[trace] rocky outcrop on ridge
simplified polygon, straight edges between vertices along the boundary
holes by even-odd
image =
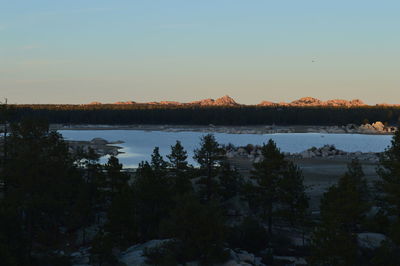
[[[89,103],[89,105],[100,105],[103,103],[96,101],[92,101],[94,102]]]
[[[194,105],[207,106],[235,106],[239,105],[234,99],[227,95],[224,96],[215,100],[213,99],[206,99],[189,103],[190,104]]]
[[[208,106],[214,105],[215,100],[210,98],[206,99],[205,99],[198,101],[196,101],[188,103],[189,105],[193,105]]]
[[[263,101],[259,104],[257,105],[260,106],[277,106],[280,104],[269,101]]]
[[[350,100],[350,101],[342,99],[334,99],[326,101],[322,101],[316,98],[310,97],[304,97],[297,100],[293,101],[289,103],[282,102],[280,103],[276,103],[267,101],[263,101],[257,106],[284,106],[305,107],[315,107],[313,106],[319,107],[317,106],[324,107],[353,107],[366,106],[366,104],[362,101],[358,99]]]
[[[284,102],[280,102],[278,103],[270,101],[263,101],[256,105],[257,106],[265,107],[272,106],[307,107],[341,107],[348,108],[352,107],[369,106],[362,101],[358,99],[351,100],[339,99],[335,99],[324,101],[311,97],[304,97],[288,103]],[[158,102],[154,101],[150,102],[140,103],[133,101],[120,101],[112,104],[121,105],[135,104],[162,105],[189,106],[191,105],[206,106],[236,106],[243,105],[236,102],[234,99],[227,95],[216,99],[209,98],[201,100],[184,103],[176,101],[160,101]],[[396,106],[400,106],[400,104],[385,104],[377,104],[374,106],[381,106],[385,107]],[[101,102],[93,102],[88,105],[101,105]]]
[[[304,97],[297,100],[293,101],[288,105],[293,106],[319,106],[323,104],[324,103],[320,100],[312,97]]]
[[[214,105],[221,106],[233,106],[238,105],[235,100],[227,95],[226,95],[222,97],[217,99],[214,101]]]
[[[322,105],[330,106],[343,107],[351,107],[360,106],[364,106],[365,104],[364,102],[358,99],[356,99],[349,101],[341,99],[335,99],[333,100],[329,100],[325,102],[322,102]]]
[[[115,102],[114,104],[119,105],[129,105],[136,104],[136,102],[132,101],[117,101],[119,102]]]
[[[159,102],[161,105],[182,105],[182,103],[175,101],[163,101]]]

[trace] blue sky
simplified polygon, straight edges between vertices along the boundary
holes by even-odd
[[[257,103],[262,100],[289,101],[306,95],[323,99],[336,98],[360,98],[369,103],[387,102],[400,104],[400,1],[342,0],[328,1],[312,0],[146,0],[114,1],[90,0],[26,1],[16,0],[8,1],[0,0],[0,97],[7,97],[11,102],[24,103],[82,103],[94,101],[111,102],[122,100],[144,101],[161,100],[189,101],[209,97],[214,98],[228,94],[243,103]]]

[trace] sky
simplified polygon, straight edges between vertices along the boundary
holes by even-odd
[[[219,0],[36,0],[0,0],[0,98],[7,98],[12,103],[74,103],[132,101],[137,102],[171,100],[184,102],[208,98],[216,98],[228,94],[240,103],[255,104],[263,100],[278,101],[291,101],[301,97],[310,96],[324,100],[337,98],[350,99],[359,98],[368,103],[400,103],[400,1],[395,0]]]

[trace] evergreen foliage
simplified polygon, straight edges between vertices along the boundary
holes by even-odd
[[[8,215],[6,219],[2,217],[2,221],[7,221],[0,234],[8,245],[8,251],[14,255],[14,259],[18,265],[26,265],[39,263],[43,260],[43,265],[48,261],[54,247],[61,247],[66,234],[59,228],[67,226],[68,215],[76,205],[77,186],[80,182],[79,176],[69,152],[68,147],[59,134],[49,130],[45,122],[26,120],[22,124],[13,124],[7,144],[9,152],[7,162],[1,166],[5,185],[1,202],[2,215]],[[12,231],[6,231],[7,226],[11,226]]]
[[[282,220],[290,222],[291,226],[303,230],[303,243],[304,241],[304,229],[309,224],[307,211],[308,207],[308,198],[305,192],[305,187],[303,183],[303,176],[301,170],[291,162],[285,159],[285,157],[276,146],[274,141],[270,140],[261,147],[262,160],[253,164],[254,169],[251,173],[251,177],[255,182],[247,182],[242,185],[242,194],[248,201],[254,213],[258,215],[262,220],[267,221],[269,238],[269,246],[281,246],[279,239],[273,235],[273,230],[274,220],[279,217]]]
[[[239,248],[256,254],[264,249],[268,246],[269,240],[268,234],[263,225],[256,219],[252,217],[245,217],[241,224],[240,224],[231,228],[230,227],[228,240],[230,246],[235,248]]]
[[[168,180],[164,175],[159,174],[167,170],[164,168],[153,168],[149,163],[145,162],[140,164],[134,181],[133,186],[136,204],[136,212],[138,216],[138,227],[140,240],[143,241],[154,239],[159,236],[159,227],[161,220],[168,216],[169,212],[173,206],[174,202],[172,196]]]
[[[171,152],[167,157],[169,161],[168,165],[169,165],[170,174],[169,177],[172,181],[172,187],[174,195],[181,195],[192,192],[193,188],[190,179],[193,175],[193,169],[188,165],[187,158],[187,154],[186,150],[182,146],[180,141],[177,141],[175,145],[171,147]]]
[[[171,214],[169,219],[164,223],[164,236],[179,240],[172,252],[179,262],[185,262],[198,260],[209,265],[218,262],[222,262],[226,259],[227,255],[224,249],[224,244],[226,237],[226,227],[224,222],[224,218],[217,204],[213,202],[203,204],[193,195],[187,194],[178,200],[178,204]]]
[[[9,105],[14,110],[10,116],[10,121],[17,122],[27,117],[41,117],[55,124],[98,124],[121,125],[144,124],[153,125],[157,124],[162,125],[168,124],[173,125],[289,125],[336,125],[359,124],[378,121],[392,125],[397,125],[400,117],[400,108],[394,106],[387,107],[383,106],[339,107],[306,107],[272,106],[268,107],[256,106],[238,106],[234,107],[220,106],[173,106],[140,104],[130,105],[110,105],[105,104],[101,105]]]
[[[378,169],[378,173],[381,179],[377,182],[377,186],[381,193],[380,198],[380,202],[383,208],[388,215],[392,215],[396,217],[396,221],[391,223],[389,232],[393,239],[400,246],[400,129],[395,134],[392,140],[391,145],[382,155],[380,159],[380,166]]]
[[[332,186],[324,195],[321,201],[321,222],[314,233],[312,241],[313,255],[310,261],[319,265],[357,265],[361,261],[358,255],[357,233],[359,232],[365,218],[365,214],[369,210],[370,206],[368,194],[368,190],[362,169],[360,164],[357,160],[353,160],[348,166],[348,170],[341,178],[337,186]]]
[[[194,158],[200,166],[200,170],[204,173],[205,177],[204,184],[205,182],[205,200],[208,201],[215,195],[217,188],[217,182],[215,178],[218,173],[218,168],[221,164],[224,159],[225,159],[223,150],[212,134],[207,134],[201,138],[200,145],[200,149],[195,149],[194,154],[195,152]]]
[[[305,226],[307,223],[307,215],[308,203],[309,199],[305,192],[306,188],[303,183],[304,178],[302,173],[300,169],[295,165],[291,162],[287,162],[287,167],[283,176],[280,180],[278,185],[279,195],[279,202],[282,206],[280,212],[281,216],[290,221],[291,225]]]
[[[117,157],[111,156],[106,164],[100,164],[98,155],[91,149],[81,149],[72,153],[60,134],[50,131],[47,123],[39,120],[25,120],[11,126],[6,141],[1,142],[0,165],[0,265],[71,265],[69,254],[81,247],[90,247],[90,263],[94,265],[118,265],[118,252],[131,246],[155,239],[170,239],[163,245],[146,251],[149,261],[156,265],[173,265],[197,261],[205,265],[212,265],[224,262],[228,257],[228,249],[243,249],[268,258],[267,262],[272,262],[283,246],[290,252],[294,252],[285,234],[277,234],[281,226],[311,231],[310,224],[315,221],[308,214],[308,200],[301,170],[280,151],[272,140],[262,147],[262,160],[254,164],[251,179],[246,182],[236,169],[230,165],[221,146],[211,134],[203,136],[194,157],[200,168],[195,168],[187,164],[187,153],[179,140],[171,149],[167,163],[156,146],[153,151],[150,162],[142,162],[135,173],[126,173]],[[398,265],[400,230],[400,132],[393,137],[392,144],[381,157],[378,172],[381,178],[377,184],[380,207],[379,215],[382,219],[375,223],[386,226],[382,231],[388,238],[375,250],[361,249],[358,242],[358,233],[367,230],[366,215],[375,203],[370,194],[360,162],[354,161],[349,164],[347,172],[324,195],[321,201],[319,221],[312,235],[309,262],[314,265]],[[246,211],[244,220],[238,219],[236,209],[225,208],[237,200],[241,202],[240,211]],[[192,186],[192,180],[201,180]],[[307,249],[296,248],[297,253]],[[247,202],[252,208],[248,211]]]

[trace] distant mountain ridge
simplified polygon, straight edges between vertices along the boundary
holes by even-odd
[[[335,99],[324,101],[322,101],[316,98],[310,97],[304,97],[297,100],[295,100],[289,103],[281,102],[282,103],[277,103],[266,101],[261,102],[258,106],[296,106],[300,107],[307,106],[314,106],[339,107],[351,107],[368,106],[362,100],[356,99],[348,101],[349,100],[339,99]]]
[[[372,106],[366,104],[360,99],[347,100],[343,99],[335,99],[324,101],[311,97],[304,97],[297,100],[287,103],[288,102],[282,102],[278,103],[269,101],[262,101],[261,103],[254,105],[249,106],[282,106],[305,107],[351,107]],[[120,105],[132,105],[139,104],[158,105],[181,106],[246,106],[243,104],[237,103],[234,99],[227,95],[216,99],[215,100],[210,98],[186,103],[183,103],[175,101],[171,101],[149,102],[141,103],[133,101],[120,101],[111,104]],[[384,103],[380,104],[372,105],[373,106],[400,106],[400,104],[389,104]],[[101,105],[102,103],[96,101],[88,104],[90,105]]]

